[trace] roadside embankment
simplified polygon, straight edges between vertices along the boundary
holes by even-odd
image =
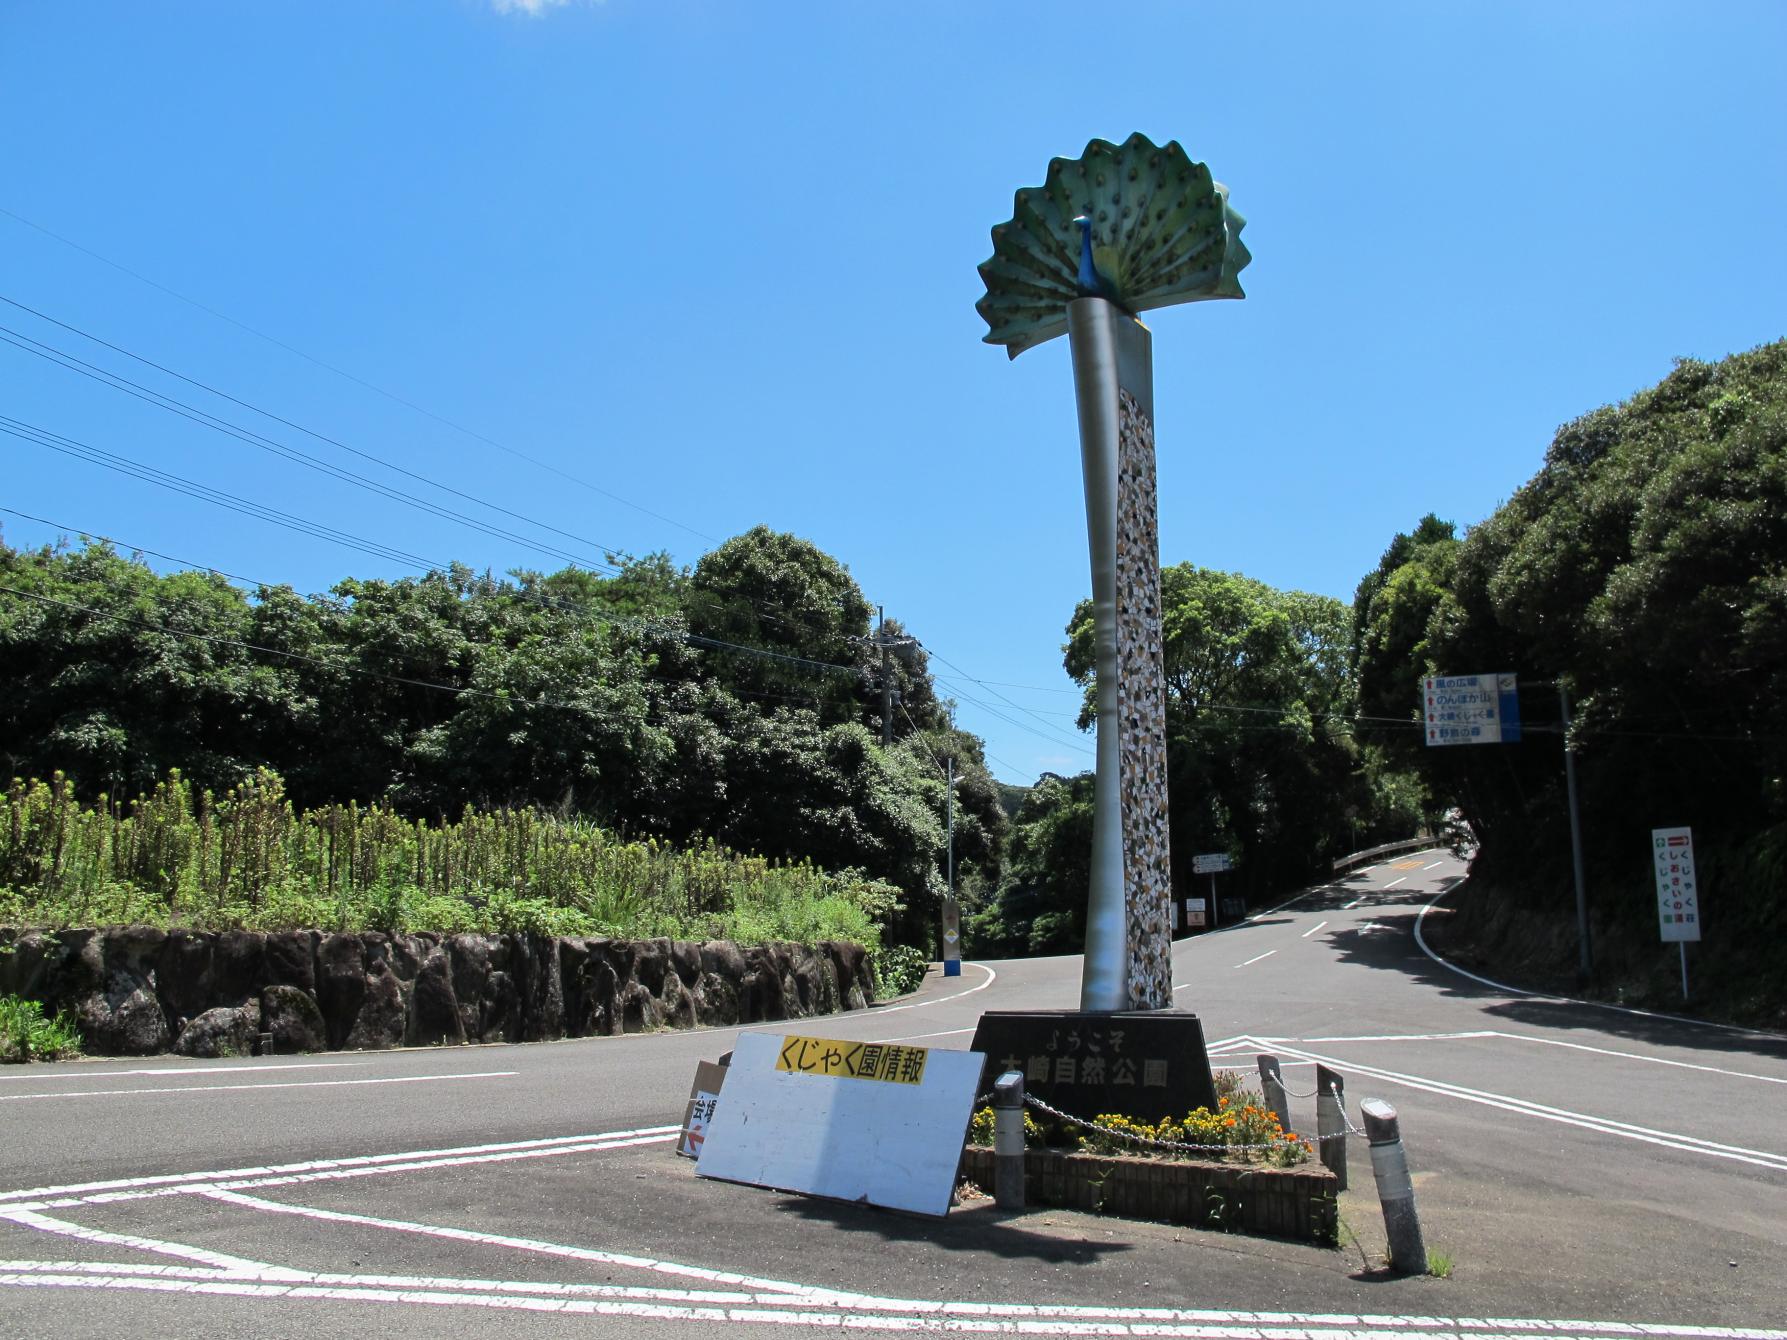
[[[723,1026],[864,1008],[874,991],[865,949],[850,943],[736,945],[730,941],[622,940],[525,934],[419,934],[162,930],[147,925],[47,932],[0,927],[0,993],[42,1001],[50,1012],[70,1010],[90,1053],[145,1056],[166,1051],[195,1056],[247,1054],[264,1043],[281,1052],[547,1039],[637,1032],[663,1027]]]
[[[1637,910],[1616,919],[1591,906],[1592,981],[1580,982],[1578,927],[1568,889],[1560,890],[1553,906],[1541,908],[1490,881],[1475,877],[1445,895],[1422,921],[1422,932],[1432,950],[1457,966],[1501,984],[1531,992],[1586,999],[1774,1032],[1787,1031],[1787,979],[1772,943],[1734,934],[1727,928],[1709,927],[1707,941],[1688,946],[1690,996],[1683,1001],[1679,949],[1659,941],[1648,898],[1634,894]]]

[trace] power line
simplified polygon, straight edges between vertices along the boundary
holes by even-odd
[[[446,571],[451,565],[384,546],[381,542],[338,530],[207,486],[0,414],[0,432],[65,454],[273,524],[411,567],[419,571]],[[729,651],[813,670],[861,676],[861,667],[818,660],[696,634],[682,628],[614,615],[605,617],[607,622],[678,640],[700,649]],[[517,597],[541,605],[593,617],[575,605],[517,587]]]
[[[572,565],[611,574],[618,570],[611,563],[585,558],[555,546],[546,546],[373,481],[364,476],[329,465],[318,458],[181,401],[1,324],[0,340],[119,391],[317,471],[447,519],[456,520],[495,538],[508,539]],[[602,551],[609,556],[623,552],[616,546],[576,534],[413,471],[222,390],[2,294],[0,301],[135,361],[304,434],[424,484],[527,524]],[[761,602],[742,597],[738,600],[767,621],[798,630],[811,626],[780,617]],[[686,598],[705,602],[711,607],[725,607],[730,603],[708,593],[689,591]]]
[[[454,521],[494,538],[501,538],[570,564],[613,573],[619,571],[613,565],[589,559],[559,547],[543,543],[381,483],[359,473],[333,465],[313,455],[240,426],[85,361],[0,324],[0,341],[212,430],[358,488],[446,520]]]
[[[0,293],[0,301],[139,363],[315,439],[442,491],[573,541],[611,552],[618,552],[617,548],[561,529],[396,464],[381,457],[306,426],[134,352],[126,348]],[[20,333],[0,326],[15,336]]]
[[[66,246],[213,317],[323,369],[459,433],[558,476],[581,487],[715,544],[721,540],[662,514],[438,414],[395,393],[325,361],[138,272],[9,209],[0,206],[0,213]]]

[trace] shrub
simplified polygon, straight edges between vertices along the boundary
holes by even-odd
[[[884,1000],[915,990],[922,983],[930,961],[924,952],[912,946],[897,945],[875,950],[871,962],[877,984],[876,998]]]
[[[45,1018],[40,1002],[13,996],[0,996],[0,1062],[25,1062],[33,1059],[53,1060],[80,1054],[80,1039],[71,1019],[65,1012],[53,1019]]]

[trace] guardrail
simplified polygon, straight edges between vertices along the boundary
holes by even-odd
[[[1332,863],[1332,871],[1336,873],[1379,856],[1433,845],[1440,840],[1431,834],[1422,834],[1410,839],[1380,845],[1338,858]]]

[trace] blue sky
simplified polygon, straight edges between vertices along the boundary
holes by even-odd
[[[74,4],[12,0],[0,21],[0,294],[249,402],[585,541],[489,519],[581,553],[667,550],[681,563],[759,521],[813,539],[942,658],[933,664],[1005,781],[1091,765],[1059,656],[1065,620],[1090,585],[1067,348],[1060,340],[1007,362],[974,310],[989,231],[1052,158],[1138,129],[1208,162],[1248,220],[1247,300],[1154,312],[1162,555],[1346,599],[1393,535],[1430,510],[1469,526],[1533,474],[1557,425],[1657,380],[1677,355],[1711,359],[1787,335],[1787,6],[1776,4],[749,4],[668,0]],[[0,344],[0,413],[411,552],[501,570],[561,561],[355,490]],[[403,575],[401,565],[290,534],[6,436],[0,442],[0,505],[244,575],[321,591],[345,575]],[[467,506],[223,403],[1,303],[0,324],[392,485]],[[37,543],[58,529],[0,513],[9,543]]]

